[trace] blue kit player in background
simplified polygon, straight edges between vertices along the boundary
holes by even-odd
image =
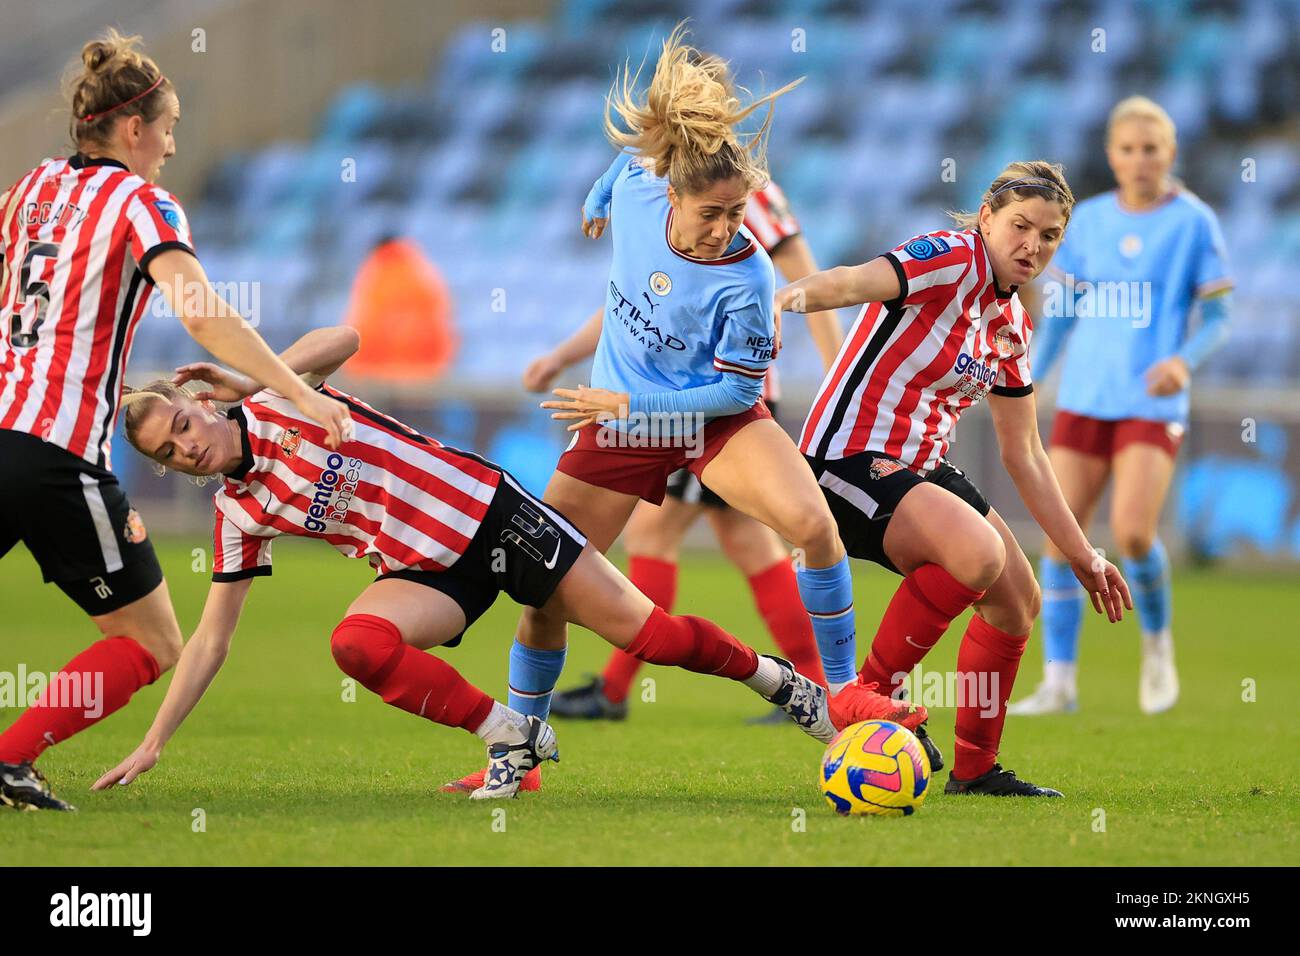
[[[1119,187],[1080,204],[1044,287],[1040,327],[1032,358],[1041,378],[1063,350],[1066,356],[1048,452],[1064,493],[1082,528],[1087,529],[1108,481],[1113,477],[1111,527],[1137,607],[1144,641],[1138,703],[1145,714],[1169,710],[1179,693],[1171,630],[1172,596],[1169,559],[1156,530],[1172,477],[1176,454],[1188,422],[1190,376],[1226,337],[1232,284],[1216,214],[1169,175],[1176,155],[1176,127],[1162,107],[1142,96],[1121,101],[1112,111],[1107,128],[1107,156]],[[1027,715],[1068,712],[1077,709],[1076,659],[1084,596],[1069,566],[1049,543],[1040,568],[1045,646],[1045,679],[1031,696],[1009,707],[1009,713]],[[1199,304],[1199,328],[1190,321]]]

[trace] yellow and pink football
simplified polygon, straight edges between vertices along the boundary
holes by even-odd
[[[819,782],[822,792],[833,809],[843,815],[873,815],[905,816],[913,814],[923,802],[929,786],[931,771],[928,759],[918,739],[906,728],[888,721],[870,720],[854,724],[841,731],[828,745],[821,763]]]

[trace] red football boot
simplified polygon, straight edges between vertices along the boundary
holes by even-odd
[[[457,793],[471,793],[484,785],[486,770],[480,770],[456,780],[448,782],[440,787],[440,792]],[[523,791],[536,791],[540,789],[540,765],[527,773],[521,782],[519,789]]]
[[[894,722],[914,732],[929,718],[925,707],[913,704],[906,700],[896,700],[877,691],[878,682],[863,683],[860,676],[857,681],[844,687],[841,691],[830,698],[829,709],[832,722],[838,731],[864,720],[884,720]]]

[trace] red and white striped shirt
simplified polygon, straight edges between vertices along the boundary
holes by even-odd
[[[774,181],[769,181],[765,187],[751,194],[746,210],[744,224],[769,254],[785,240],[800,233],[801,229],[783,193]]]
[[[865,304],[817,395],[801,435],[800,450],[814,458],[839,459],[869,450],[888,454],[922,476],[930,472],[945,455],[961,412],[990,393],[1016,396],[1033,391],[1027,354],[1033,323],[1014,293],[998,289],[983,242],[975,229],[958,232],[940,231],[914,238],[885,255],[897,271],[902,291],[898,300]]]
[[[774,181],[769,181],[767,186],[751,195],[746,210],[744,225],[769,254],[787,239],[800,234],[801,227],[793,214],[783,193]],[[762,397],[766,401],[779,400],[780,392],[776,364],[768,366]]]
[[[146,269],[153,256],[171,247],[193,251],[188,223],[179,203],[166,191],[144,180],[113,160],[78,157],[47,160],[20,179],[0,202],[0,347],[0,428],[35,434],[100,467],[111,468],[110,443],[133,338],[153,286]]]
[[[282,533],[323,539],[348,557],[365,558],[381,573],[411,568],[430,571],[445,571],[462,555],[481,524],[501,479],[501,471],[475,456],[446,447],[344,392],[322,385],[324,393],[349,405],[356,437],[333,452],[324,445],[325,430],[299,412],[290,401],[269,390],[261,390],[230,411],[244,435],[244,461],[215,495],[214,581],[228,581],[271,573],[271,541]]]

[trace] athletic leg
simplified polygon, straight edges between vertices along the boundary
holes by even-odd
[[[976,611],[966,629],[958,652],[956,685],[958,693],[954,746],[954,764],[945,792],[959,794],[984,794],[1001,796],[1061,796],[1059,792],[1017,779],[1013,771],[1004,771],[996,761],[1006,715],[1006,708],[1030,632],[1041,605],[1040,591],[1029,562],[1002,517],[991,509],[986,518],[1002,540],[1007,556],[1003,571],[976,603]]]
[[[589,543],[560,583],[544,608],[550,614],[588,628],[642,661],[738,680],[776,704],[783,706],[800,727],[819,740],[828,741],[833,734],[826,708],[825,691],[775,658],[763,657],[709,620],[691,616],[673,616],[657,607],[625,578]]]
[[[111,612],[91,617],[103,636],[63,666],[44,694],[0,735],[0,763],[16,764],[33,762],[46,748],[90,727],[125,705],[138,689],[152,683],[178,660],[183,641],[165,581],[161,581],[148,594]],[[50,696],[58,689],[58,699]]]
[[[976,509],[949,490],[925,481],[908,491],[895,508],[883,537],[883,552],[905,577],[885,612],[861,672],[863,683],[877,683],[888,693],[894,695],[912,669],[938,641],[954,619],[976,602],[1003,572],[1007,551],[998,533]]]
[[[813,473],[787,434],[771,418],[750,422],[734,434],[700,474],[702,482],[739,511],[763,523],[795,547],[797,555],[797,582],[804,607],[809,616],[828,684],[833,694],[854,680],[856,665],[855,623],[851,574],[836,524]]]
[[[623,533],[623,544],[628,554],[628,579],[659,607],[672,614],[677,589],[679,548],[681,541],[699,516],[702,507],[668,496],[659,507],[643,501],[637,505]],[[614,650],[602,676],[602,691],[607,701],[617,706],[624,703],[641,662],[623,651]]]
[[[1079,638],[1085,607],[1085,594],[1069,563],[1050,541],[1046,540],[1038,574],[1043,592],[1042,627],[1044,643],[1044,679],[1034,693],[1011,707],[1009,713],[1016,715],[1037,715],[1073,710],[1077,705],[1076,676]],[[1109,458],[1054,444],[1049,451],[1049,457],[1065,498],[1081,528],[1087,532],[1103,493],[1111,471]]]
[[[781,653],[804,675],[825,686],[825,679],[810,620],[803,607],[791,558],[782,541],[770,527],[732,508],[709,508],[707,514],[724,553],[746,578],[758,610]]]
[[[613,491],[584,482],[557,470],[549,482],[543,501],[563,514],[587,536],[589,542],[603,554],[624,529],[639,499],[632,495]],[[550,650],[561,650],[567,646],[567,620],[542,608],[524,607],[516,636],[517,641],[527,647]]]
[[[1143,713],[1156,713],[1168,710],[1176,703],[1179,691],[1171,631],[1172,609],[1172,583],[1167,551],[1158,536],[1158,522],[1174,471],[1174,458],[1164,448],[1143,442],[1125,444],[1116,454],[1114,464],[1114,487],[1111,514],[1112,532],[1122,556],[1125,576],[1131,581],[1142,632],[1143,656],[1139,700]]]
[[[537,764],[533,759],[523,768],[512,767],[510,757],[528,756],[530,737],[541,737],[542,750],[553,749],[554,735],[543,722],[537,729],[528,717],[499,702],[464,679],[451,664],[425,650],[441,645],[465,631],[467,617],[459,604],[448,595],[413,581],[391,578],[374,582],[355,600],[331,637],[331,649],[340,669],[393,706],[433,722],[475,733],[489,745],[488,785],[498,764],[500,778],[484,797],[512,796],[519,788],[523,776]]]

